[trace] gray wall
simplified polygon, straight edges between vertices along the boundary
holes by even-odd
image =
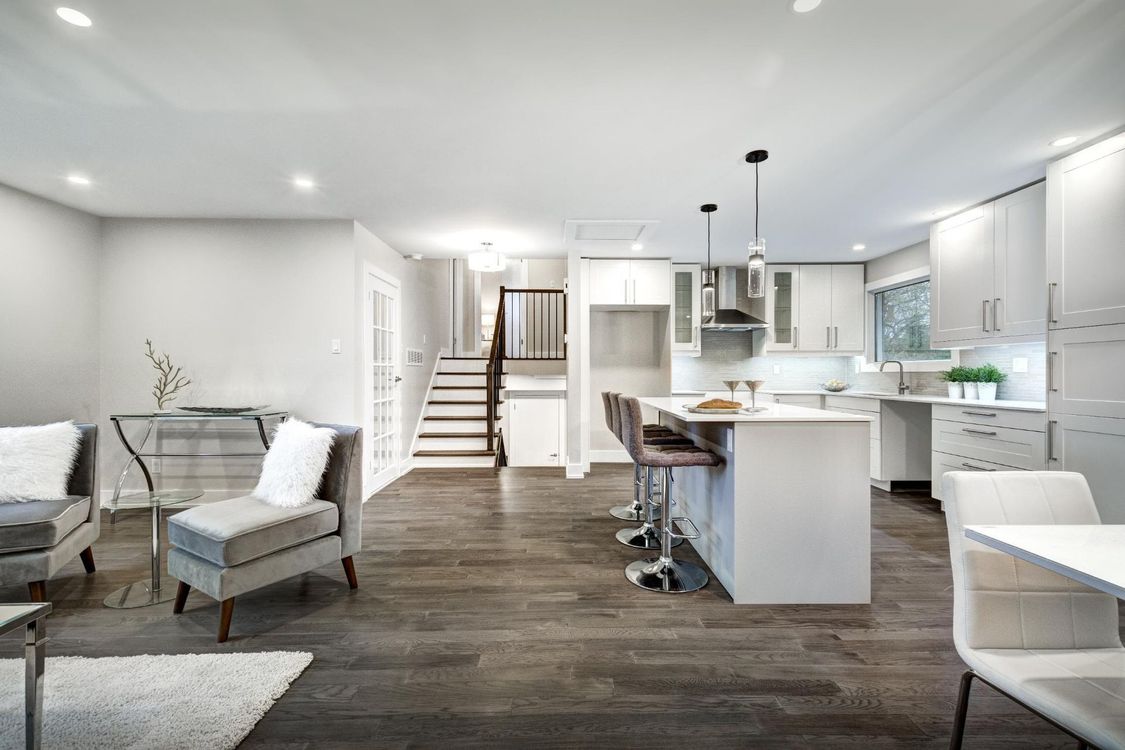
[[[929,245],[927,240],[871,260],[865,263],[865,281],[869,283],[923,267],[928,268],[930,263],[929,254]]]
[[[590,401],[591,451],[622,450],[622,446],[605,425],[604,408],[601,396],[602,391],[616,391],[635,396],[659,396],[668,394],[671,387],[672,359],[670,349],[668,312],[620,312],[590,311]]]
[[[100,219],[0,184],[0,425],[34,424],[69,419],[92,421],[98,417],[99,374],[98,367],[98,253],[100,241]]]

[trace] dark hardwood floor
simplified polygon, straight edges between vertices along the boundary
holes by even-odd
[[[78,559],[51,583],[50,655],[98,655],[299,649],[314,652],[315,660],[242,744],[250,748],[556,747],[661,748],[946,747],[961,664],[951,642],[951,583],[943,518],[934,501],[873,491],[873,603],[869,606],[735,607],[715,580],[701,592],[678,596],[647,593],[625,581],[623,567],[642,555],[615,542],[612,534],[627,524],[609,516],[606,509],[629,500],[631,475],[627,466],[597,465],[588,481],[566,481],[558,470],[416,470],[374,497],[365,507],[364,552],[355,558],[360,588],[351,592],[338,564],[238,598],[229,643],[214,644],[219,604],[193,591],[183,615],[173,616],[171,603],[145,609],[115,610],[101,606],[105,594],[147,574],[147,514],[126,511],[94,547],[98,571],[87,578]],[[982,686],[976,686],[970,710],[966,748],[1072,747],[1064,735]],[[26,600],[25,589],[0,588],[0,601]],[[0,641],[8,656],[16,657],[21,646],[12,638]],[[177,700],[175,693],[153,696],[157,703]],[[677,553],[697,560],[686,544]]]

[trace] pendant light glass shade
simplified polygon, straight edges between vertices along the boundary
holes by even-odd
[[[761,298],[765,296],[766,282],[765,238],[756,237],[748,246],[749,255],[748,260],[748,298]]]
[[[702,272],[701,305],[701,314],[703,318],[713,318],[716,313],[716,303],[715,272],[709,269]]]

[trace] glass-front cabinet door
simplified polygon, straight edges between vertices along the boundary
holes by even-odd
[[[701,266],[697,264],[673,264],[672,268],[674,297],[672,306],[673,328],[672,353],[699,357],[701,353],[701,301],[700,297],[701,279]]]
[[[795,351],[799,343],[799,331],[797,325],[797,316],[799,292],[798,275],[799,268],[795,265],[768,265],[767,270],[767,315],[770,326],[767,332],[765,349],[772,351]]]

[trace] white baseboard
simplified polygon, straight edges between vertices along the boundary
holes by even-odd
[[[590,463],[632,463],[632,459],[624,448],[619,449],[603,450],[590,450]]]
[[[567,464],[566,469],[566,479],[585,479],[585,473],[582,469],[582,464]]]

